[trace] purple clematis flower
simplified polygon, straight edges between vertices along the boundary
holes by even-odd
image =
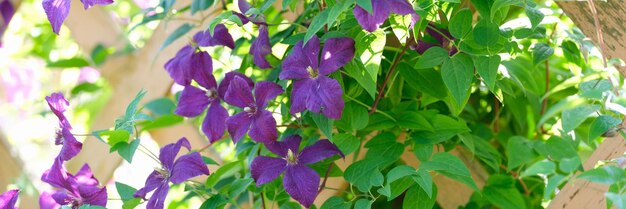
[[[230,83],[225,95],[224,99],[228,104],[242,108],[243,111],[230,117],[226,121],[227,127],[232,139],[235,143],[239,140],[249,131],[249,137],[255,141],[265,143],[275,141],[278,136],[276,128],[276,122],[271,112],[265,109],[269,101],[273,99],[284,91],[278,84],[265,81],[257,82],[253,96],[251,88],[244,78],[236,77]]]
[[[244,25],[250,22],[258,26],[259,33],[256,39],[254,40],[250,49],[250,52],[253,56],[253,63],[257,66],[262,69],[272,68],[272,67],[265,57],[271,53],[271,44],[269,39],[268,26],[265,19],[263,15],[254,14],[247,16],[244,14],[251,9],[251,5],[244,0],[239,0],[238,3],[239,8],[242,13],[234,12],[241,20]]]
[[[355,17],[360,25],[367,31],[372,32],[379,28],[389,16],[392,13],[403,15],[407,15],[408,14],[412,15],[412,25],[416,23],[420,18],[418,14],[414,11],[412,5],[408,1],[404,0],[371,0],[373,13],[371,14],[361,7],[357,5],[353,10]]]
[[[287,193],[305,207],[309,208],[317,196],[320,177],[314,170],[306,166],[320,161],[338,154],[344,157],[340,150],[328,140],[320,140],[310,146],[305,148],[300,152],[298,152],[301,140],[301,137],[297,135],[287,136],[283,141],[264,144],[268,149],[280,157],[278,158],[263,156],[258,156],[251,162],[251,176],[255,179],[257,187],[272,181],[284,172],[283,185]]]
[[[455,40],[448,30],[437,27],[433,22],[429,22],[428,26],[425,30],[426,33],[432,37],[435,41],[435,43],[429,42],[422,40],[418,40],[417,44],[410,47],[418,52],[418,53],[423,54],[424,52],[432,47],[438,46],[448,50],[450,55],[456,54],[458,50],[452,43],[451,41]]]
[[[197,152],[190,153],[182,156],[175,160],[175,158],[182,147],[186,147],[190,151],[191,147],[188,140],[183,137],[176,142],[165,146],[160,149],[159,159],[163,167],[155,169],[148,177],[144,187],[136,191],[134,195],[136,197],[144,198],[148,192],[155,190],[151,197],[150,197],[146,206],[147,209],[160,209],[164,208],[164,202],[169,190],[169,181],[175,184],[179,184],[190,178],[201,175],[209,175],[209,170],[202,159],[201,155]]]
[[[165,63],[164,67],[174,81],[178,84],[184,86],[189,85],[196,73],[194,72],[200,69],[205,69],[212,73],[213,69],[211,56],[206,51],[199,51],[199,47],[207,47],[221,45],[231,48],[234,48],[234,42],[226,27],[221,23],[214,28],[214,36],[211,36],[209,31],[201,31],[194,35],[192,44],[186,46],[179,50],[176,55]]]
[[[74,136],[71,132],[72,128],[68,120],[63,113],[68,109],[69,103],[64,97],[62,93],[54,93],[45,98],[53,113],[57,116],[59,120],[59,124],[60,128],[57,130],[55,138],[55,145],[62,145],[61,151],[58,156],[59,160],[65,161],[69,160],[78,154],[82,148],[82,143],[78,142]]]
[[[55,193],[50,191],[49,191],[45,191],[40,193],[39,202],[40,209],[57,209],[61,207],[54,199],[52,196]]]
[[[223,100],[230,81],[235,77],[243,78],[251,89],[254,86],[253,81],[241,73],[235,72],[228,72],[218,87],[214,77],[207,69],[197,69],[195,79],[201,87],[200,88],[190,85],[185,86],[181,94],[175,113],[182,116],[189,117],[195,117],[201,114],[208,106],[208,110],[201,127],[202,130],[212,143],[221,139],[226,129],[226,120],[228,116],[227,110],[220,104],[220,100]]]
[[[17,207],[15,207],[15,205],[17,201],[19,193],[19,190],[15,189],[17,190],[10,190],[2,194],[0,194],[0,208],[3,209],[17,209]]]
[[[11,4],[10,0],[0,0],[0,47],[2,47],[2,37],[9,23],[14,15],[15,11],[15,7]]]
[[[59,34],[60,28],[64,21],[67,17],[70,10],[71,0],[43,0],[42,4],[48,19],[51,24],[54,33]],[[84,6],[85,10],[95,5],[107,5],[113,3],[113,0],[81,0]]]
[[[74,175],[70,174],[63,166],[63,161],[57,158],[54,163],[51,169],[47,170],[40,179],[58,189],[60,189],[50,196],[60,205],[69,205],[71,208],[76,209],[83,205],[89,205],[106,207],[107,197],[106,187],[98,188],[99,182],[94,176],[88,165],[86,164]]]
[[[354,56],[354,41],[350,38],[333,38],[327,40],[322,51],[321,60],[319,59],[320,40],[314,35],[304,47],[302,41],[297,44],[293,47],[292,51],[282,63],[282,71],[279,76],[280,79],[288,79],[295,80],[293,84],[293,89],[291,93],[291,103],[290,112],[293,114],[303,111],[307,109],[313,112],[322,113],[330,118],[337,119],[341,118],[342,111],[344,107],[344,103],[342,99],[342,90],[337,80],[328,77],[328,75],[352,60]]]

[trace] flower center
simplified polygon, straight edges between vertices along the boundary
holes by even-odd
[[[285,160],[286,160],[289,165],[293,165],[297,164],[297,160],[298,160],[294,153],[291,149],[288,149],[287,155]]]
[[[212,100],[216,99],[218,96],[218,94],[216,90],[214,89],[216,88],[212,88],[206,91],[206,96],[207,96]]]
[[[62,132],[62,130],[61,129],[57,129],[55,132],[55,145],[61,145],[63,143],[64,139]]]
[[[244,111],[250,114],[255,114],[257,110],[258,109],[254,106],[246,106],[248,107],[244,107]]]
[[[164,168],[155,168],[155,171],[157,171],[163,179],[168,179],[170,177],[170,173],[168,169]]]
[[[318,70],[314,69],[310,66],[306,68],[306,69],[309,74],[310,78],[313,78],[314,79],[318,77],[319,75],[319,74]]]

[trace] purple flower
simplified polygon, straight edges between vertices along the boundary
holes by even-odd
[[[417,44],[411,47],[412,49],[417,51],[418,53],[423,54],[427,50],[431,48],[436,46],[448,49],[450,55],[454,55],[457,51],[456,46],[452,45],[451,40],[455,40],[448,30],[437,27],[433,22],[429,22],[428,26],[424,31],[433,38],[437,42],[433,43],[427,42],[422,39],[418,40]]]
[[[201,127],[202,130],[212,143],[221,139],[226,129],[226,120],[228,116],[227,110],[220,104],[220,100],[224,99],[224,96],[231,80],[235,77],[240,77],[246,80],[246,81],[251,89],[254,85],[252,80],[240,73],[236,72],[228,72],[218,87],[214,77],[208,70],[198,69],[194,78],[197,81],[201,88],[190,85],[185,86],[181,94],[178,105],[175,111],[176,114],[187,117],[195,117],[201,114],[208,106],[208,110]]]
[[[271,44],[269,40],[268,26],[265,19],[263,15],[256,14],[252,14],[249,16],[244,15],[252,7],[244,0],[239,0],[238,3],[239,8],[242,13],[234,12],[241,20],[244,25],[250,22],[258,26],[259,33],[256,39],[252,43],[249,53],[253,55],[253,63],[260,68],[263,69],[271,68],[272,67],[265,57],[271,53]]]
[[[169,181],[175,184],[179,184],[190,178],[201,175],[208,175],[209,171],[202,159],[201,155],[197,152],[193,152],[182,156],[175,160],[175,159],[182,146],[190,150],[190,145],[188,140],[183,137],[176,142],[165,146],[160,149],[159,159],[161,162],[162,167],[154,170],[148,177],[144,187],[135,192],[134,196],[137,197],[144,198],[148,192],[155,190],[149,199],[146,208],[149,209],[160,209],[164,208],[164,202],[169,190]]]
[[[200,70],[206,70],[211,74],[213,70],[211,57],[206,51],[199,51],[198,46],[204,47],[222,45],[230,48],[234,48],[234,42],[226,27],[222,24],[220,24],[215,27],[214,36],[210,35],[209,31],[201,31],[194,35],[192,44],[186,46],[179,50],[176,55],[165,63],[164,67],[174,81],[178,84],[184,86],[189,85],[195,75],[195,71]]]
[[[419,20],[419,16],[413,9],[411,4],[405,0],[372,0],[372,7],[373,13],[371,14],[364,9],[357,5],[353,10],[355,17],[360,25],[367,31],[372,32],[379,28],[389,16],[392,13],[403,15],[412,14],[412,25]]]
[[[10,190],[2,194],[0,194],[0,208],[3,209],[17,209],[17,207],[15,207],[15,205],[17,201],[19,193],[19,190],[15,189],[17,190]]]
[[[52,195],[55,193],[53,192],[49,191],[45,191],[40,193],[39,202],[40,209],[57,209],[61,207],[53,198]]]
[[[100,77],[100,72],[97,70],[91,67],[84,67],[80,69],[78,81],[79,84],[84,83],[95,83]]]
[[[278,136],[276,128],[276,122],[270,111],[266,110],[268,102],[283,92],[282,88],[277,84],[271,82],[263,81],[257,83],[255,89],[253,96],[251,87],[247,81],[240,77],[235,77],[230,83],[225,95],[224,100],[229,104],[243,109],[243,111],[232,116],[226,120],[227,127],[232,139],[235,143],[245,135],[249,131],[249,137],[255,141],[264,143],[275,141]]]
[[[68,15],[70,8],[71,0],[43,0],[42,4],[48,19],[51,24],[54,33],[58,34],[61,26]],[[113,3],[113,0],[81,0],[84,6],[85,10],[89,8],[94,5],[107,5]]]
[[[258,156],[251,162],[251,176],[255,179],[257,187],[272,181],[284,172],[283,185],[288,194],[307,208],[309,208],[317,196],[320,177],[314,170],[306,166],[320,161],[333,156],[337,154],[344,157],[340,150],[333,144],[327,140],[320,140],[310,146],[305,148],[300,152],[298,152],[301,140],[301,137],[297,135],[286,137],[282,142],[265,143],[266,147],[272,152],[279,156],[278,158],[263,156]]]
[[[325,44],[321,56],[321,61],[319,57],[320,41],[315,35],[304,47],[302,41],[297,44],[293,47],[292,51],[282,63],[282,71],[279,75],[280,79],[288,79],[295,80],[293,84],[293,89],[291,93],[291,103],[290,112],[293,114],[303,111],[307,109],[313,112],[322,113],[330,118],[337,119],[341,118],[342,111],[344,107],[344,103],[342,99],[342,90],[337,80],[328,77],[327,75],[335,71],[340,67],[351,61],[354,56],[354,41],[350,38],[336,38],[328,39]]]
[[[55,145],[62,145],[62,149],[58,156],[59,160],[65,161],[69,160],[78,154],[82,148],[82,143],[78,142],[71,132],[72,128],[64,113],[68,109],[69,103],[64,97],[62,93],[54,93],[45,98],[50,108],[54,114],[58,117],[59,121],[59,130],[57,130],[55,138]]]
[[[14,7],[9,0],[0,0],[0,47],[2,47],[2,37],[9,23],[14,15],[15,11]]]
[[[86,164],[74,175],[70,174],[63,166],[63,161],[57,158],[54,163],[51,169],[47,170],[42,177],[42,181],[47,183],[58,189],[51,197],[60,205],[68,205],[75,209],[83,205],[90,205],[106,207],[107,197],[106,187],[98,188],[99,182],[94,176],[88,165]]]

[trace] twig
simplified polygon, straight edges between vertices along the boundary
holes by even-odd
[[[333,164],[334,163],[330,163],[330,164],[325,174],[325,176],[323,181],[318,191],[318,195],[322,192],[325,187],[326,182],[330,172],[332,170]]]
[[[261,196],[262,206],[261,208],[264,209],[266,209],[265,196],[263,190],[260,195]]]
[[[493,128],[494,132],[499,132],[500,127],[499,126],[499,121],[500,107],[500,103],[497,97],[494,94],[494,121]]]
[[[409,45],[407,42],[403,48],[401,52],[396,57],[382,85],[382,86],[379,91],[375,101],[369,113],[369,114],[373,114],[376,110],[378,104],[380,100],[383,96],[384,94],[384,90],[389,80],[397,65],[406,51]]]
[[[514,178],[518,179],[518,180],[523,188],[526,196],[528,196],[530,195],[530,191],[525,183],[520,177],[518,173],[512,170],[510,170],[505,166],[502,164],[500,164],[500,168],[507,170],[509,170],[509,172]]]
[[[549,65],[549,59],[548,59],[544,61],[545,65],[545,95],[547,95],[550,90],[550,79],[549,70],[550,72]],[[556,32],[557,27],[559,22],[556,22],[553,27],[550,36],[548,37],[547,44],[550,45],[553,38]],[[541,108],[540,115],[543,115],[545,113],[547,106],[548,97],[547,96],[543,99]],[[541,123],[540,128],[540,133],[542,134],[546,133],[546,131]],[[559,15],[559,19],[561,18],[563,14]]]

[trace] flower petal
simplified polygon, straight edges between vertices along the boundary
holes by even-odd
[[[257,83],[254,94],[255,94],[256,102],[258,108],[262,109],[266,107],[269,100],[273,100],[275,97],[284,92],[284,91],[281,86],[275,83],[266,81],[262,81]]]
[[[56,192],[51,195],[52,198],[57,204],[62,205],[67,205],[71,203],[70,200],[74,199],[75,197],[70,193],[68,193],[68,191],[61,190]]]
[[[322,113],[328,117],[334,119],[341,119],[342,111],[344,107],[344,102],[342,98],[342,90],[337,80],[323,76],[318,77],[319,87],[317,90],[317,95],[322,105],[321,108]]]
[[[255,104],[251,89],[246,80],[236,75],[231,81],[228,89],[225,94],[224,99],[228,104],[243,108],[254,105]]]
[[[74,157],[81,151],[82,147],[82,143],[77,141],[75,137],[71,134],[69,130],[65,128],[66,129],[61,129],[61,133],[63,138],[62,143],[63,143],[62,148],[58,156],[62,161],[67,161],[73,158]]]
[[[367,31],[372,32],[379,28],[389,16],[391,11],[389,9],[385,4],[387,4],[387,1],[372,0],[372,5],[373,13],[371,14],[364,9],[359,6],[355,6],[353,12],[355,17],[360,25]]]
[[[196,52],[191,54],[190,60],[190,64],[192,76],[192,78],[195,78],[197,74],[198,75],[197,71],[205,71],[202,73],[207,73],[211,74],[213,72],[212,59],[210,55],[207,52],[203,51],[199,51],[201,52]]]
[[[108,197],[106,187],[100,188],[99,188],[95,186],[79,186],[78,188],[81,198],[82,199],[84,204],[88,204],[94,206],[99,206],[106,207]]]
[[[306,68],[310,67],[317,71],[318,65],[318,58],[320,47],[320,42],[317,36],[313,36],[307,43],[303,48],[303,41],[298,42],[292,49],[291,53],[284,59],[282,66],[282,70],[279,76],[280,80],[289,79],[298,79],[309,78],[310,76]]]
[[[0,194],[0,208],[7,209],[12,209],[14,208],[18,198],[19,192],[20,191],[16,189],[14,190],[10,190],[2,194]]]
[[[245,112],[241,112],[239,113],[234,115],[228,118],[226,121],[227,128],[230,135],[234,143],[237,143],[246,133],[249,129],[252,122],[252,118],[250,117],[249,113]]]
[[[308,208],[311,206],[317,196],[320,179],[319,175],[312,169],[308,167],[303,165],[298,164],[291,166],[287,166],[284,177],[283,181],[283,185],[287,193],[305,207]]]
[[[342,153],[337,147],[337,146],[332,143],[328,140],[319,140],[314,144],[303,149],[299,156],[298,162],[302,164],[310,164],[318,162],[335,155],[339,155],[343,157],[345,156]]]
[[[255,179],[257,187],[272,181],[278,177],[283,172],[287,165],[287,161],[283,159],[264,156],[258,156],[251,162],[250,168],[251,176]]]
[[[55,158],[54,162],[51,168],[45,171],[41,178],[42,181],[47,183],[57,188],[62,188],[70,190],[72,190],[72,188],[69,184],[67,180],[71,176],[63,166],[63,162],[59,158]]]
[[[57,209],[61,207],[52,197],[53,193],[50,191],[45,191],[40,193],[39,202],[40,209]],[[0,204],[0,209],[2,205],[3,204]]]
[[[59,93],[52,93],[50,96],[46,96],[45,98],[52,112],[56,115],[60,122],[61,129],[66,128],[70,129],[72,128],[69,122],[63,113],[68,109],[69,105],[69,100],[65,99],[62,93],[58,92]]]
[[[70,0],[43,0],[42,3],[44,9],[48,19],[52,27],[54,33],[59,34],[60,28],[69,13],[70,7]]]
[[[411,14],[412,16],[412,24],[416,23],[419,19],[419,15],[414,10],[412,5],[406,0],[391,0],[387,2],[384,3],[386,4],[390,7],[390,11],[396,14],[402,15],[406,15]]]
[[[166,62],[164,66],[165,70],[169,73],[170,76],[177,84],[185,86],[190,84],[193,76],[194,76],[193,71],[191,67],[191,55],[195,52],[195,48],[188,45],[179,50],[175,56],[171,59]]]
[[[174,162],[175,157],[176,157],[180,150],[181,146],[186,147],[189,151],[191,148],[191,146],[188,140],[184,137],[180,138],[176,143],[172,143],[165,146],[160,149],[159,158],[163,166],[169,170],[171,170]]]
[[[135,192],[133,196],[139,198],[143,198],[145,199],[146,194],[154,190],[162,184],[167,184],[167,183],[164,178],[162,178],[160,174],[156,171],[153,171],[148,177],[146,180],[145,185],[143,188],[141,188]]]
[[[179,184],[187,180],[187,179],[195,177],[201,175],[209,175],[210,172],[203,160],[201,156],[198,152],[193,152],[182,156],[177,159],[172,169],[171,174],[170,181],[175,184]]]
[[[197,81],[199,85],[203,87],[208,90],[215,89],[217,89],[217,83],[215,78],[212,73],[212,68],[206,68],[202,69],[196,69],[194,75],[193,79]]]
[[[265,143],[266,148],[272,152],[282,157],[286,157],[288,152],[288,150],[292,150],[293,154],[298,152],[301,141],[301,137],[298,135],[292,135],[286,137],[281,141],[274,142],[270,143]]]
[[[84,164],[82,168],[78,171],[72,180],[72,183],[76,185],[91,186],[97,186],[99,183],[97,179],[94,176],[88,164]]]
[[[311,91],[316,83],[313,79],[304,79],[300,80],[294,81],[291,94],[291,99],[290,112],[292,115],[301,112],[305,110],[308,102],[308,98],[314,94]]]
[[[208,29],[202,32],[198,32],[193,38],[197,43],[198,46],[204,47],[208,47],[220,45],[228,47],[232,49],[235,47],[233,38],[226,27],[222,23],[215,26],[213,32],[213,37]]]
[[[169,184],[165,183],[160,185],[152,195],[146,205],[146,209],[163,209],[164,207],[164,202],[166,198],[169,191]]]
[[[257,114],[253,118],[249,133],[251,139],[257,142],[267,143],[271,142],[276,141],[278,135],[276,127],[276,122],[272,115],[272,113],[266,110],[258,110]]]
[[[271,43],[270,45],[268,30],[266,25],[259,25],[259,33],[257,38],[253,42],[250,49],[250,52],[253,56],[253,63],[260,68],[264,69],[272,67],[265,57],[271,53]]]
[[[93,6],[94,5],[107,5],[113,3],[113,0],[81,0],[82,4],[83,2],[84,8],[85,10]]]
[[[210,101],[208,95],[207,97],[206,92],[196,87],[187,84],[183,90],[180,97],[178,104],[174,113],[181,116],[190,117],[195,117],[201,114],[207,107]]]
[[[226,73],[220,84],[219,83],[218,92],[220,98],[224,98],[224,97],[233,78],[238,77],[240,77],[244,79],[247,83],[251,90],[254,86],[254,82],[249,78],[243,74],[235,71],[231,71],[231,72]]]
[[[321,61],[319,71],[320,75],[327,75],[335,71],[349,62],[353,59],[355,50],[354,41],[352,38],[332,38],[327,40],[324,46],[321,57]]]
[[[207,114],[203,121],[201,128],[203,132],[209,139],[211,143],[213,143],[221,139],[226,129],[226,120],[228,116],[227,110],[221,105],[219,100],[214,100],[208,109]]]

